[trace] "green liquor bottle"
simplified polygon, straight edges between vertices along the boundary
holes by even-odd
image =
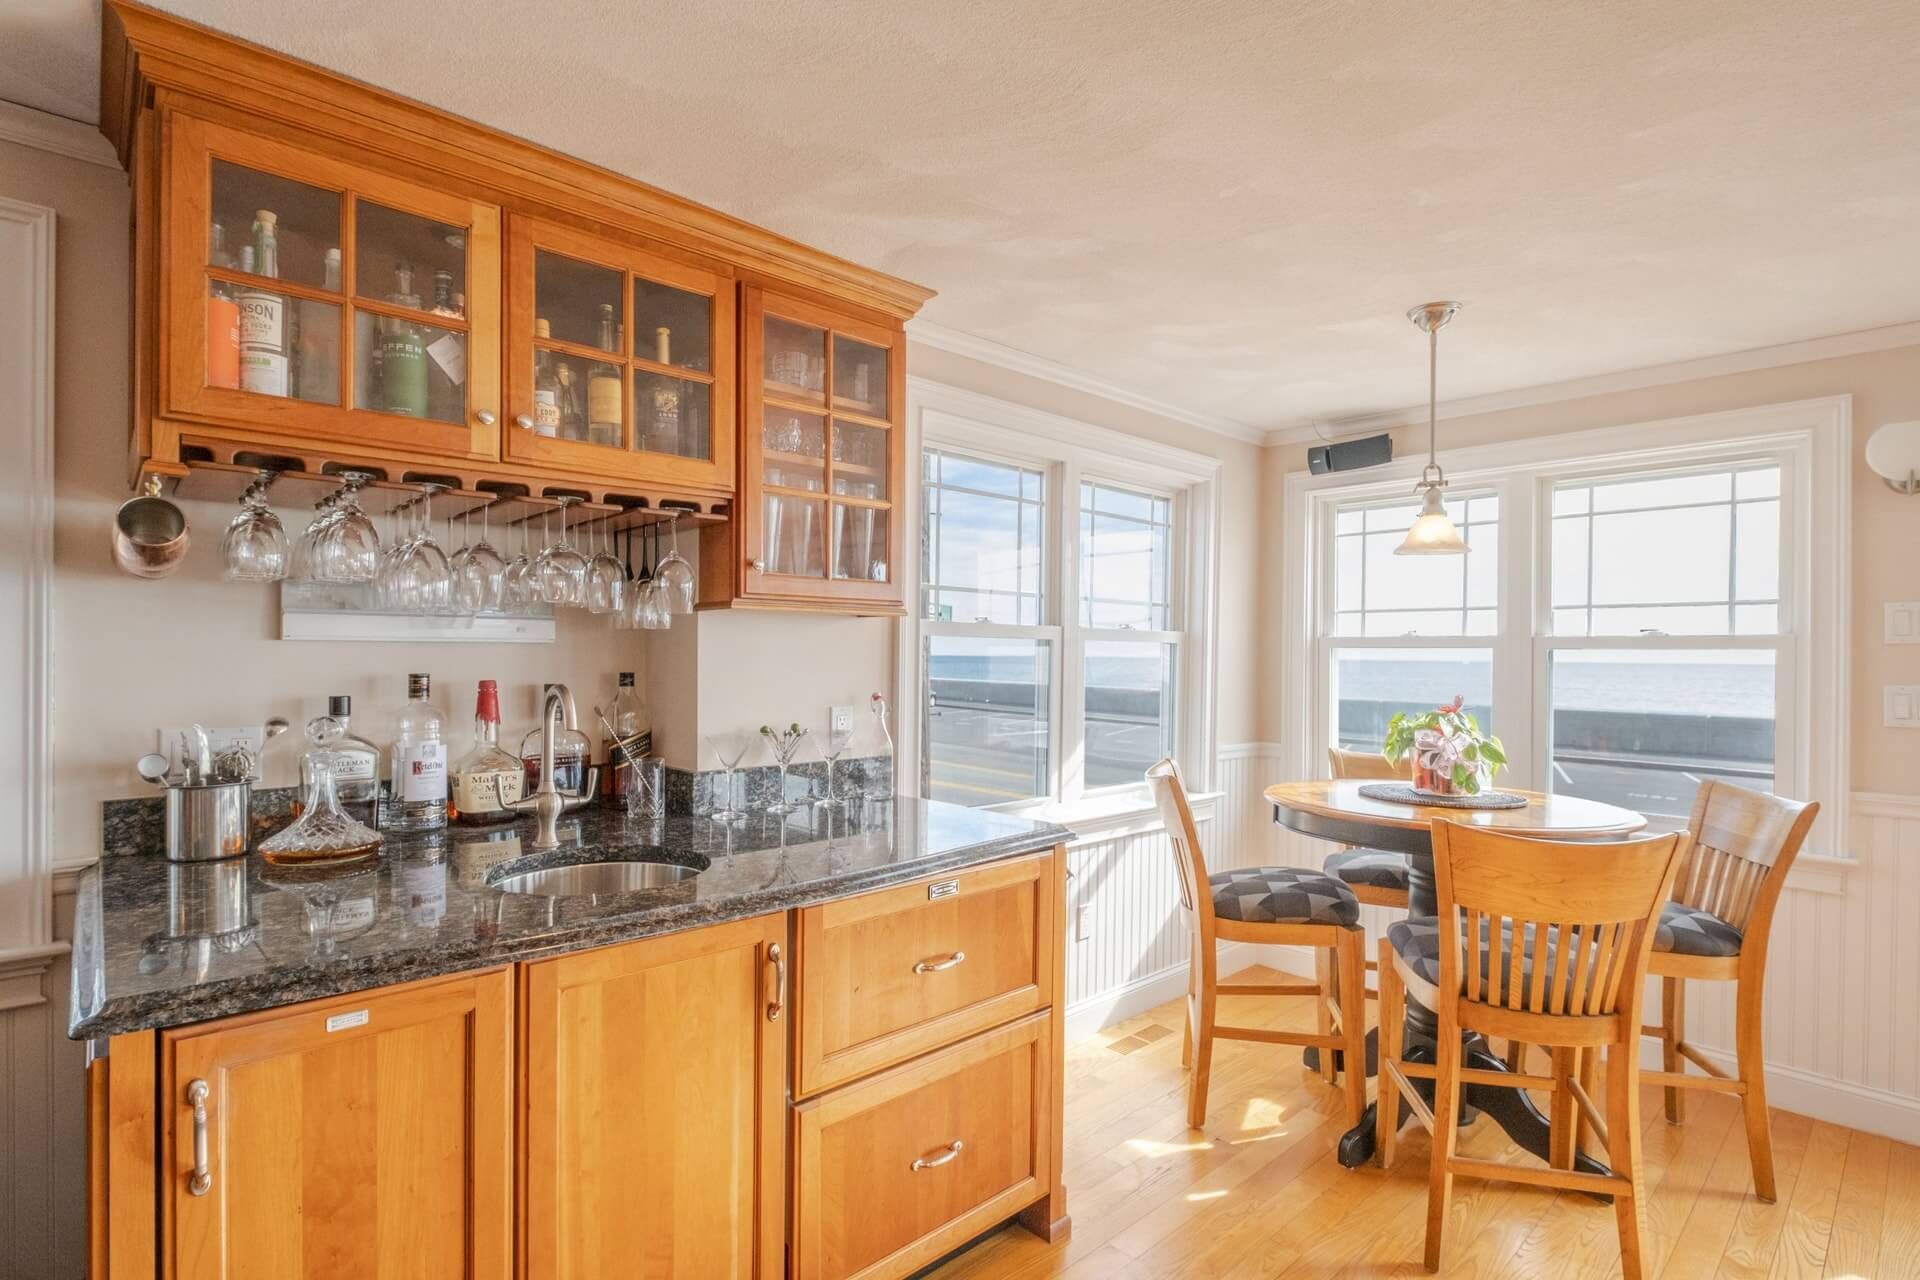
[[[382,386],[385,407],[388,412],[417,418],[426,416],[428,405],[427,357],[419,330],[411,320],[382,317],[380,346]],[[396,290],[389,300],[398,305],[418,309],[421,299],[412,290],[412,268],[405,262],[395,267]]]

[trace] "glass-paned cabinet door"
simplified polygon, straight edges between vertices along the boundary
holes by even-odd
[[[899,330],[757,289],[746,290],[747,396],[744,439],[749,450],[741,516],[746,594],[893,606],[900,601],[894,506],[901,486],[904,368]]]
[[[499,211],[299,148],[203,121],[175,116],[168,137],[172,192],[165,249],[171,325],[165,396],[171,409],[289,437],[351,440],[409,450],[488,459],[499,454]]]
[[[509,306],[511,427],[507,434],[508,456],[592,475],[728,491],[734,489],[733,400],[734,294],[731,278],[620,243],[527,218],[515,218],[511,225]]]

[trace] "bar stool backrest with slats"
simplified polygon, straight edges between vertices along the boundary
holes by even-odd
[[[1772,916],[1788,876],[1819,810],[1817,803],[1792,800],[1709,779],[1700,785],[1688,823],[1694,841],[1682,861],[1672,892],[1672,901],[1712,913],[1741,932],[1748,944],[1742,948],[1742,961],[1763,967]]]
[[[1409,780],[1411,776],[1411,757],[1406,757],[1396,766],[1379,753],[1348,750],[1337,747],[1328,747],[1328,753],[1331,775],[1336,780],[1352,779],[1373,781],[1380,780]]]
[[[1146,775],[1168,837],[1174,848],[1181,909],[1197,946],[1201,938],[1210,939],[1214,932],[1214,911],[1208,871],[1182,777],[1174,760],[1166,758],[1149,767]]]

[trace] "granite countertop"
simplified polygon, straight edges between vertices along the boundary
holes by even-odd
[[[174,864],[156,856],[109,856],[83,875],[76,907],[70,1037],[79,1038],[182,1025],[380,986],[599,946],[802,906],[1053,845],[1071,835],[1062,827],[900,795],[889,803],[854,803],[851,814],[809,809],[782,817],[759,814],[729,825],[698,815],[643,821],[614,810],[588,809],[561,818],[559,851],[523,856],[530,820],[507,827],[390,836],[379,858],[334,869],[277,870],[254,855],[218,863]],[[593,898],[548,898],[504,892],[490,886],[507,876],[553,864],[642,857],[703,868],[698,876],[657,889]]]

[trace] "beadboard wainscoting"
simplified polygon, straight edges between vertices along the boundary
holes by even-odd
[[[51,1277],[79,1277],[85,1274],[85,1103],[83,1046],[66,1038],[71,979],[69,957],[62,951],[34,969],[35,999],[0,1008],[0,1280],[40,1280]],[[70,885],[57,889],[53,904],[55,936],[69,938],[74,901]]]

